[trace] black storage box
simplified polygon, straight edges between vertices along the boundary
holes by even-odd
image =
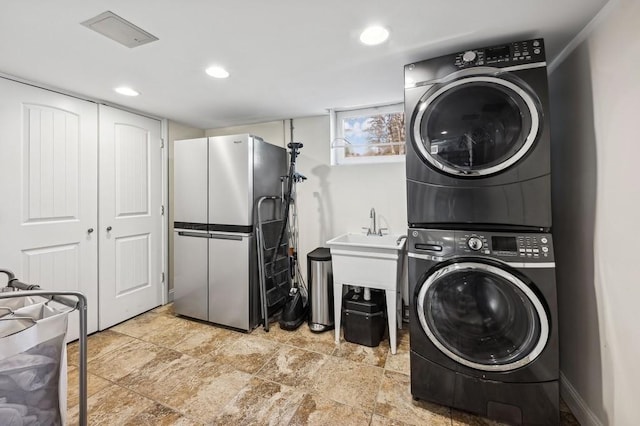
[[[351,289],[343,298],[344,328],[344,337],[346,341],[370,347],[375,347],[379,345],[383,337],[386,325],[385,304],[385,298],[384,291],[371,289],[371,300],[365,302],[363,290],[358,293]]]

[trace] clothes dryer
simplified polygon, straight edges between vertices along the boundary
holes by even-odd
[[[513,424],[539,424],[550,425],[559,423],[559,366],[557,305],[554,256],[551,235],[543,233],[484,232],[460,230],[414,229],[409,232],[409,283],[412,296],[410,326],[410,357],[411,391],[414,398],[427,400]]]
[[[408,139],[406,159],[409,227],[442,226],[453,223],[480,225],[502,225],[544,230],[551,228],[549,119],[547,74],[543,39],[534,39],[463,51],[405,66],[405,117]]]

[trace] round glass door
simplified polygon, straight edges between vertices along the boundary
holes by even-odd
[[[540,120],[537,104],[530,94],[517,85],[507,80],[490,76],[476,76],[453,81],[441,87],[433,93],[427,93],[419,103],[413,125],[413,140],[422,157],[438,170],[451,175],[460,176],[484,176],[499,172],[514,164],[524,156],[533,145],[538,133]]]
[[[418,315],[422,328],[435,346],[452,359],[468,367],[488,371],[506,371],[522,367],[533,361],[542,351],[548,339],[549,329],[547,314],[535,293],[521,280],[506,270],[488,264],[472,262],[459,262],[440,268],[426,279],[419,291],[417,305]]]

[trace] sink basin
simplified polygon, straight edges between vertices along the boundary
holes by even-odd
[[[399,319],[399,300],[398,296],[404,261],[404,249],[406,242],[406,236],[389,234],[381,236],[346,233],[326,242],[330,249],[332,259],[335,332],[335,341],[339,344],[343,286],[347,285],[385,290],[389,327],[391,353],[396,354],[396,327],[402,323]]]
[[[403,250],[406,241],[406,237],[402,235],[394,235],[390,234],[381,236],[377,235],[368,235],[352,233],[345,233],[326,242],[330,249],[337,248],[335,249],[357,250],[357,248],[378,249],[385,249],[398,251]]]
[[[347,233],[334,238],[326,242],[331,251],[334,282],[346,285],[385,289],[390,288],[395,289],[400,275],[406,239],[404,236],[391,234],[382,236]]]

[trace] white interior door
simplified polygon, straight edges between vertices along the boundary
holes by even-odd
[[[70,290],[83,292],[88,300],[88,332],[97,330],[97,172],[97,104],[0,78],[0,267],[12,270],[21,281],[39,285],[46,290]],[[69,339],[78,337],[78,319],[75,313],[70,316]]]
[[[161,122],[110,107],[99,105],[99,152],[100,156],[99,197],[99,212],[100,224],[98,233],[100,242],[99,263],[99,328],[104,329],[162,304],[162,219],[161,214],[162,192],[162,165]]]

